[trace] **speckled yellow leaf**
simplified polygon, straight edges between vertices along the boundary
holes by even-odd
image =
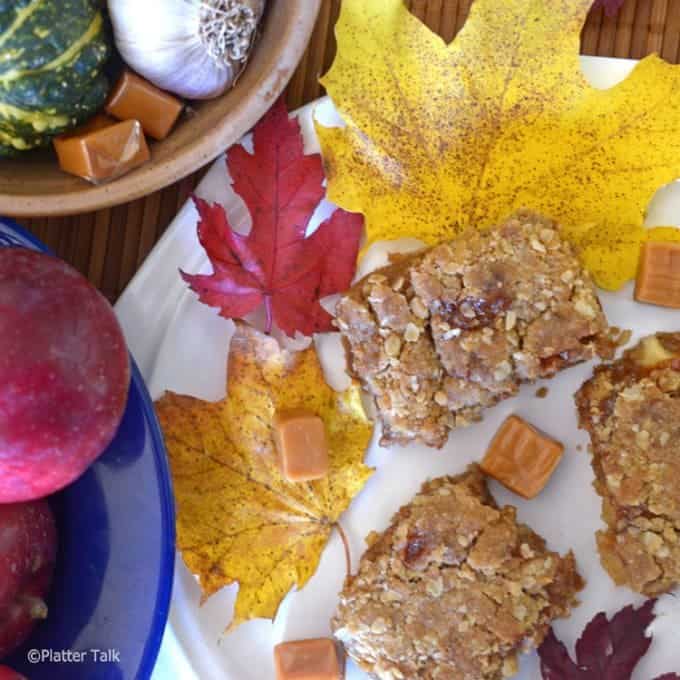
[[[600,286],[609,290],[616,290],[636,275],[640,247],[644,241],[680,241],[680,229],[673,227],[656,227],[647,229],[641,226],[602,224],[581,224],[577,226],[566,224],[562,231],[577,246],[581,260]]]
[[[412,235],[431,244],[456,235],[465,227],[495,224],[518,207],[527,206],[571,226],[572,239],[600,284],[613,288],[634,274],[646,205],[657,189],[680,175],[680,69],[652,56],[641,61],[627,79],[610,90],[595,90],[583,78],[578,59],[580,29],[593,0],[475,0],[465,26],[449,46],[406,10],[402,0],[344,0],[337,28],[338,53],[330,71],[322,80],[348,127],[338,128],[317,127],[329,180],[329,198],[344,208],[365,213],[369,242]]]
[[[357,385],[340,394],[326,384],[314,347],[294,353],[281,350],[276,340],[240,323],[229,347],[227,398],[214,403],[167,392],[156,404],[170,460],[177,508],[177,545],[190,571],[199,576],[204,599],[224,586],[236,582],[240,587],[230,628],[255,617],[273,618],[282,599],[294,585],[301,589],[312,576],[335,523],[372,473],[362,462],[373,429],[363,409]],[[282,478],[275,463],[271,423],[276,409],[300,407],[317,413],[326,425],[330,456],[329,476],[309,483],[291,483]]]

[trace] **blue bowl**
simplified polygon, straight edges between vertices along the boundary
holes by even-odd
[[[33,680],[145,680],[150,677],[157,656],[168,614],[173,580],[175,545],[174,509],[170,478],[163,442],[151,401],[140,374],[133,361],[131,387],[124,417],[114,440],[105,452],[79,480],[51,498],[59,533],[59,550],[53,586],[48,600],[49,616],[35,631],[26,644],[3,662]],[[23,246],[46,252],[45,246],[15,224],[2,218],[0,222],[0,247]]]

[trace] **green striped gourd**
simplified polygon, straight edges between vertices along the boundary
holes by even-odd
[[[22,151],[45,145],[53,136],[77,125],[102,107],[108,91],[108,84],[102,69],[111,52],[99,0],[0,0],[0,156],[10,156]]]

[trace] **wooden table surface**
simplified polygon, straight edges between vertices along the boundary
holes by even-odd
[[[40,218],[23,220],[24,224],[55,251],[85,274],[113,302],[119,295],[201,178],[204,171],[200,171],[181,181],[146,198],[110,209],[66,218]],[[591,13],[582,35],[582,50],[585,54],[620,57],[639,58],[656,51],[672,64],[680,62],[680,0],[627,0],[616,18],[606,17],[600,9]],[[339,11],[340,0],[323,0],[321,11],[308,48],[287,89],[287,102],[291,110],[322,95],[323,91],[317,79],[329,66],[333,58],[335,43],[332,29]],[[472,0],[408,0],[413,12],[447,40],[451,40],[463,23]]]

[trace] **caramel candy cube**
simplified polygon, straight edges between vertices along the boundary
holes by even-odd
[[[343,665],[340,659],[337,646],[333,639],[326,638],[319,638],[281,643],[275,647],[274,652],[276,675],[276,680],[341,680],[343,673]]]
[[[282,473],[288,481],[297,482],[310,481],[324,477],[328,473],[329,465],[328,450],[325,427],[322,419],[313,413],[302,409],[292,409],[278,412],[275,416],[273,424],[274,428],[274,440]]]
[[[638,271],[634,296],[636,301],[674,308],[680,308],[680,243],[650,242],[643,243]]]
[[[53,142],[60,166],[64,171],[81,177],[95,183],[101,182],[115,178],[144,163],[149,159],[149,150],[140,123],[133,120],[118,122],[99,116],[82,127],[72,132],[56,137]]]
[[[177,120],[184,106],[180,100],[158,88],[129,70],[125,70],[110,96],[106,106],[106,112],[120,120],[134,119],[140,121],[144,132],[157,140],[162,140],[167,136]]]
[[[495,479],[512,491],[527,499],[534,498],[545,486],[561,459],[564,448],[562,444],[546,436],[520,418],[513,415],[506,419],[494,437],[481,464],[482,470],[489,476]]]

